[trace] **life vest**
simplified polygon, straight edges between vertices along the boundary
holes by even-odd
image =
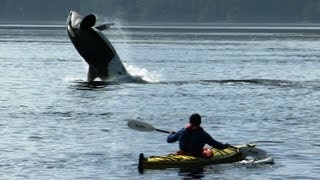
[[[187,137],[191,135],[189,134],[195,131],[199,131],[197,130],[203,129],[199,126],[194,126],[190,124],[188,124],[185,128],[187,132],[186,131],[185,138],[186,143],[188,143],[189,137]],[[201,153],[201,157],[204,158],[211,158],[213,155],[213,153],[210,148],[203,148],[203,151]],[[178,151],[177,154],[191,155],[189,154],[191,153],[187,153],[183,151]]]

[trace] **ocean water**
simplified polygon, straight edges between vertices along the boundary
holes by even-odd
[[[143,26],[115,28],[104,32],[115,47],[130,73],[142,77],[148,83],[125,83],[119,82],[90,84],[86,82],[87,66],[73,46],[68,37],[64,26],[17,26],[0,26],[0,29],[0,158],[0,179],[186,179],[190,178],[201,179],[318,179],[320,172],[320,132],[320,35],[314,30],[309,32],[290,27],[280,29],[238,28],[183,27]],[[254,143],[268,154],[274,160],[274,164],[245,164],[237,163],[207,166],[200,169],[178,169],[146,170],[142,175],[137,171],[138,156],[142,151],[146,156],[168,154],[177,150],[178,144],[166,144],[166,134],[157,132],[140,132],[129,129],[126,124],[129,119],[136,119],[147,122],[158,128],[168,130],[177,130],[186,125],[189,115],[196,112],[203,116],[203,128],[217,140],[235,145],[249,143]]]

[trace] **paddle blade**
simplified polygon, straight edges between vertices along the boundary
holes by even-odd
[[[135,120],[129,120],[127,123],[128,127],[135,130],[140,131],[155,131],[155,128],[151,125],[147,123]]]

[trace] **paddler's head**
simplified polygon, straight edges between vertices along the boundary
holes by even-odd
[[[197,127],[199,127],[201,123],[201,116],[199,114],[195,113],[196,114],[192,114],[189,119],[190,126],[191,125]]]

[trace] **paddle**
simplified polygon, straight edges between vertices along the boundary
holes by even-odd
[[[240,151],[244,156],[245,157],[249,156],[252,157],[259,159],[265,158],[266,156],[266,152],[263,150],[254,147],[256,146],[248,144],[244,147],[241,146],[240,148],[233,146],[231,146],[229,147],[237,151]],[[129,120],[127,123],[128,127],[135,130],[140,131],[156,131],[166,133],[170,133],[170,131],[169,131],[158,129],[149,124],[148,123],[135,120]]]
[[[149,124],[148,123],[135,120],[129,120],[127,124],[129,128],[139,131],[156,131],[166,133],[170,133],[170,131],[169,131],[158,129]]]

